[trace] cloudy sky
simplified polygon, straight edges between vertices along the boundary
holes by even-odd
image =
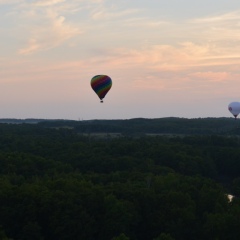
[[[227,108],[231,101],[240,101],[240,0],[203,0],[199,1],[187,0],[0,0],[0,35],[1,39],[0,50],[0,118],[37,118],[60,119],[127,119],[139,117],[147,118],[176,117],[195,118],[202,117],[232,117]],[[102,105],[90,86],[90,81],[92,77],[99,74],[105,74],[112,77],[113,85]]]

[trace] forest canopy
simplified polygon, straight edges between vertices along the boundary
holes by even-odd
[[[39,121],[35,123],[7,124],[3,122],[0,126],[0,239],[29,240],[35,239],[48,240],[79,239],[118,240],[116,239],[144,240],[223,239],[238,239],[240,232],[240,224],[239,220],[240,206],[240,143],[235,122],[229,123],[229,119],[197,119],[197,122],[176,118],[151,120],[141,119],[124,120],[64,121]],[[230,192],[234,197],[230,203],[227,196]],[[213,124],[215,130],[207,133]],[[159,130],[168,125],[164,133]]]

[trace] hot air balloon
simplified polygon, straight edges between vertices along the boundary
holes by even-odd
[[[110,77],[106,75],[95,75],[91,80],[91,85],[92,89],[93,89],[100,99],[101,101],[99,102],[103,102],[103,100],[102,100],[106,95],[111,88],[112,86],[112,81]]]
[[[235,120],[240,112],[240,102],[232,102],[228,105],[228,109],[232,114],[235,118]]]

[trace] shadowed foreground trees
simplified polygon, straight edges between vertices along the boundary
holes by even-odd
[[[97,139],[85,137],[70,129],[51,129],[35,125],[20,125],[16,126],[0,125],[0,239],[28,240],[32,239],[41,240],[89,239],[108,240],[188,240],[216,239],[220,240],[237,239],[240,235],[240,201],[236,196],[230,203],[226,195],[229,191],[238,197],[240,190],[240,142],[236,137],[213,136],[163,137],[144,137],[138,138],[126,137],[111,139]]]

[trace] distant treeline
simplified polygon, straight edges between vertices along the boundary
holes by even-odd
[[[125,120],[99,120],[77,121],[60,121],[44,121],[40,122],[41,125],[50,127],[50,126],[54,127],[58,126],[60,127],[64,127],[68,126],[73,128],[80,133],[98,133],[96,132],[115,133],[130,134],[134,135],[141,134],[209,134],[232,134],[236,135],[240,134],[240,120],[235,120],[232,118],[198,118],[194,119],[180,118],[169,117],[171,118],[148,119],[140,118]]]
[[[72,128],[81,133],[101,133],[99,132],[110,133],[133,134],[135,135],[140,134],[231,134],[240,135],[240,120],[232,118],[196,118],[192,119],[184,118],[168,117],[166,118],[157,118],[153,119],[139,118],[132,119],[112,120],[81,120],[77,121],[73,120],[67,120],[29,119],[0,119],[0,123],[17,124],[38,124],[42,126],[49,127],[66,127]]]
[[[239,136],[215,134],[210,133],[175,136],[154,135],[150,137],[144,134],[135,136],[145,125],[148,133],[152,122],[155,126],[167,124],[180,128],[180,121],[184,123],[192,120],[171,118],[151,120],[145,119],[121,120],[116,124],[118,120],[70,121],[44,121],[37,124],[0,124],[0,239],[11,240],[65,240],[69,239],[100,240],[210,240],[214,239],[223,240],[229,239],[238,240],[240,235],[240,140]],[[101,131],[111,125],[126,127],[129,130],[134,127],[139,131],[122,132],[121,137],[111,138],[94,138],[85,133]],[[205,129],[220,128],[225,124],[216,122],[226,121],[225,125],[230,127],[232,119],[195,119],[201,122]],[[189,129],[197,129],[198,126],[193,119]],[[234,195],[233,201],[229,203],[228,192]],[[93,131],[92,125],[96,127]]]

